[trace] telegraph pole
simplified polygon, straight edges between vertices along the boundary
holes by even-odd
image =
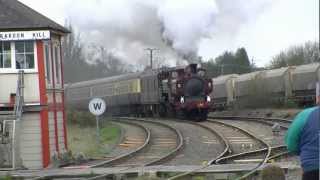
[[[151,70],[153,66],[153,52],[157,50],[158,50],[160,49],[152,48],[146,48],[145,50],[149,51],[150,53],[150,66]]]

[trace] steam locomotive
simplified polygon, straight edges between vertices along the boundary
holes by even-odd
[[[191,64],[185,67],[165,68],[149,70],[137,73],[133,73],[106,78],[87,81],[70,84],[66,86],[66,97],[68,106],[77,109],[87,110],[89,100],[95,97],[103,98],[106,102],[107,106],[107,112],[112,115],[154,116],[167,117],[176,117],[198,121],[206,120],[209,108],[212,104],[210,94],[212,91],[212,80],[206,77],[206,70],[200,67],[196,64]]]

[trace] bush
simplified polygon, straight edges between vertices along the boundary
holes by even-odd
[[[89,112],[79,111],[71,110],[67,110],[67,120],[68,124],[77,125],[81,126],[79,127],[95,126],[96,124],[95,117],[91,114]]]
[[[0,180],[12,180],[13,179],[12,176],[8,175],[1,177],[0,175]]]

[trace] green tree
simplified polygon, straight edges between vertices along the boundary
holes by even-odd
[[[317,42],[313,42],[309,41],[302,45],[298,45],[289,47],[287,50],[281,51],[278,55],[274,56],[270,64],[270,68],[277,68],[289,66],[299,65],[312,63],[316,62],[320,62],[320,58],[319,45]]]
[[[201,66],[205,68],[207,71],[207,76],[210,77],[216,77],[220,75],[221,74],[220,70],[221,71],[220,67],[216,63],[214,60],[215,59],[210,58],[212,59],[210,59],[206,62],[201,61]]]
[[[250,61],[249,59],[246,51],[245,48],[240,48],[236,51],[235,56],[235,63],[233,63],[237,66],[238,66],[236,70],[238,74],[247,73],[251,71],[251,66]]]
[[[221,75],[230,74],[234,73],[236,68],[235,63],[235,57],[233,53],[227,51],[222,54],[222,55],[217,57],[215,60],[218,67],[220,67],[220,73]]]
[[[233,74],[240,74],[244,73],[251,72],[254,67],[250,63],[247,52],[246,51],[244,47],[237,49],[238,50],[234,53],[229,51],[226,51],[221,55],[217,57],[213,60],[214,59],[211,59],[207,62],[202,62],[202,66],[206,67],[207,69],[208,75],[211,77],[215,77],[220,75]]]

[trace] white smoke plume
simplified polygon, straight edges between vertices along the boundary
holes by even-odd
[[[213,38],[222,34],[227,34],[234,35],[240,26],[256,16],[268,5],[265,3],[272,0],[170,0],[119,0],[115,1],[111,0],[79,0],[75,3],[70,0],[69,1],[66,11],[72,24],[76,26],[85,42],[90,45],[93,44],[103,46],[116,56],[133,65],[147,65],[149,62],[146,48],[151,47],[159,49],[155,54],[155,64],[161,64],[174,65],[181,63],[183,58],[189,61],[197,60],[198,55],[199,45],[202,40]]]
[[[166,0],[159,8],[158,15],[163,23],[164,27],[163,38],[168,41],[176,51],[184,57],[188,58],[190,55],[192,59],[197,57],[198,48],[201,38],[208,38],[214,23],[214,18],[217,13],[217,9],[215,1],[209,0],[186,0],[182,3],[178,0]]]

